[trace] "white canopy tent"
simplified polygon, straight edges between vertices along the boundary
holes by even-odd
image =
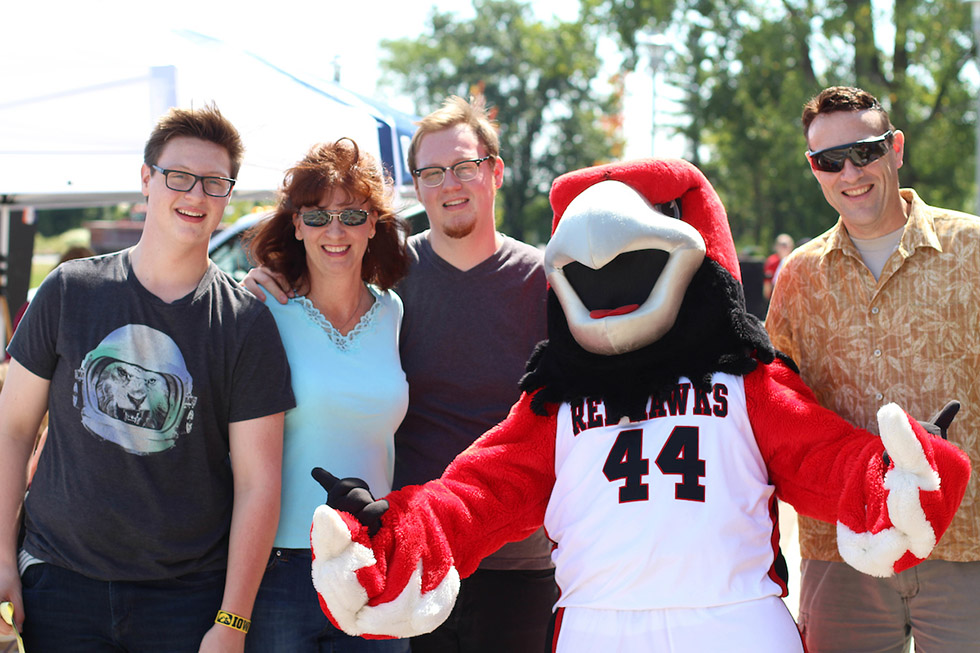
[[[170,64],[146,65],[145,61],[92,62],[64,60],[55,71],[44,71],[30,65],[3,70],[4,86],[0,100],[0,200],[9,207],[30,206],[36,207],[79,206],[138,199],[140,167],[144,142],[157,118],[171,106],[190,107],[212,102],[240,129],[247,149],[236,192],[240,197],[270,192],[281,182],[283,170],[298,160],[314,142],[349,136],[380,158],[379,124],[372,113],[321,89],[326,83],[301,79],[256,57],[200,35],[185,31],[167,33],[167,42],[158,44]],[[402,161],[388,160],[388,165],[402,167]]]
[[[156,120],[172,106],[191,107],[213,102],[240,130],[247,150],[234,192],[237,199],[270,199],[282,180],[283,171],[301,158],[313,143],[348,136],[383,161],[399,184],[405,198],[413,196],[403,153],[411,133],[411,118],[357,96],[330,82],[290,71],[220,41],[182,29],[148,37],[139,50],[112,57],[67,54],[54,59],[26,52],[16,58],[0,58],[0,175],[0,263],[17,258],[10,256],[10,219],[30,218],[33,209],[92,206],[141,201],[139,178],[144,143]],[[0,266],[0,295],[6,288],[6,275]]]

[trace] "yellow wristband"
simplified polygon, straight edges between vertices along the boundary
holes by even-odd
[[[215,619],[215,623],[246,633],[248,632],[251,623],[250,620],[223,610],[219,610]]]

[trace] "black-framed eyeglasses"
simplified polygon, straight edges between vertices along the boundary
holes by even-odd
[[[416,176],[422,184],[428,187],[439,187],[444,183],[446,171],[451,170],[458,180],[462,182],[470,181],[478,177],[480,164],[495,157],[492,154],[481,158],[461,161],[448,167],[430,166],[413,170],[412,174]]]
[[[184,171],[169,169],[164,169],[155,164],[151,164],[152,168],[164,175],[166,186],[171,190],[179,192],[190,192],[200,180],[204,193],[213,197],[227,197],[236,183],[236,179],[214,176],[200,176]]]
[[[313,209],[315,210],[306,211],[299,214],[305,225],[312,227],[317,227],[328,225],[335,216],[342,224],[348,226],[358,226],[364,224],[368,217],[369,211],[361,209],[346,209],[333,211],[322,209]]]
[[[881,158],[891,149],[893,131],[889,130],[882,135],[854,142],[823,149],[816,152],[807,151],[806,153],[813,170],[836,173],[841,171],[848,159],[857,167],[863,167]]]

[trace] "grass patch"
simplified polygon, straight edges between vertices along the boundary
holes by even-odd
[[[43,280],[55,266],[53,263],[44,263],[32,262],[29,288],[37,288]]]
[[[84,227],[78,227],[53,236],[47,237],[40,234],[35,234],[34,245],[34,250],[35,254],[52,254],[59,255],[71,247],[76,246],[80,246],[91,247],[91,238],[89,230]]]

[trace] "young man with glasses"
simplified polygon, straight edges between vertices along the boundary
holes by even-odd
[[[495,225],[495,196],[503,181],[504,170],[496,127],[480,104],[452,96],[436,111],[422,119],[409,147],[408,164],[414,175],[417,196],[425,208],[431,228],[408,241],[413,264],[398,288],[406,307],[401,337],[402,362],[408,378],[410,391],[409,411],[396,434],[395,488],[422,483],[439,477],[449,463],[480,435],[504,419],[519,396],[518,382],[535,344],[546,337],[546,288],[542,251],[497,232]],[[412,653],[472,653],[498,651],[538,653],[545,650],[551,610],[557,598],[550,544],[542,530],[524,541],[508,544],[486,559],[474,574],[463,580],[456,606],[445,623],[430,634],[412,639]]]
[[[133,248],[113,254],[68,262],[56,268],[40,287],[9,348],[13,359],[0,401],[0,571],[0,601],[11,601],[29,651],[242,651],[253,602],[270,550],[278,518],[283,412],[294,405],[285,356],[270,312],[208,260],[208,242],[228,203],[243,151],[237,130],[213,107],[189,111],[174,109],[160,120],[146,144],[141,179],[148,210],[141,238]],[[38,423],[46,410],[50,413],[48,440],[25,501],[25,471]],[[18,546],[17,517],[23,504],[24,541]]]
[[[450,96],[441,108],[421,119],[407,154],[416,192],[427,213],[430,229],[409,238],[410,269],[396,288],[406,307],[400,341],[401,363],[409,383],[409,410],[395,436],[394,489],[439,478],[449,463],[477,437],[504,419],[520,395],[518,383],[535,344],[546,337],[546,288],[542,251],[498,232],[495,226],[495,196],[503,181],[504,170],[496,127],[481,104]],[[412,639],[412,653],[540,653],[551,648],[547,640],[552,608],[558,597],[550,555],[552,547],[542,529],[526,540],[506,545],[486,559],[474,574],[463,580],[455,609],[445,623],[430,634]],[[259,295],[258,280],[283,303],[287,296],[263,270],[251,270],[245,282]]]
[[[875,430],[877,408],[894,401],[922,420],[940,410],[948,399],[960,400],[964,408],[948,430],[948,438],[969,454],[975,469],[980,461],[980,385],[975,381],[980,360],[980,224],[976,216],[926,205],[913,189],[900,189],[898,175],[905,153],[905,135],[891,124],[887,113],[873,96],[858,88],[832,86],[806,103],[802,118],[807,160],[829,204],[840,214],[835,227],[800,247],[784,261],[765,322],[775,347],[792,356],[820,402],[858,426]],[[980,608],[974,599],[980,580],[980,499],[974,478],[955,518],[927,562],[887,579],[866,576],[848,567],[838,556],[834,526],[800,517],[802,572],[799,622],[809,651],[908,651],[910,635],[922,651],[975,651],[980,645]]]

